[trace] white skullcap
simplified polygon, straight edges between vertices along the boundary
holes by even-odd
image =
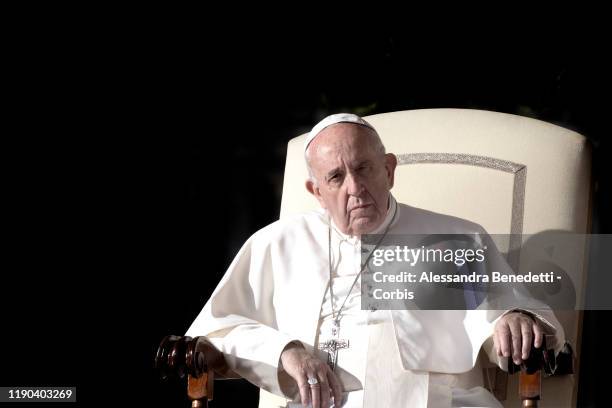
[[[304,146],[304,151],[306,151],[309,145],[320,132],[326,128],[334,124],[341,123],[353,123],[368,127],[376,132],[373,126],[359,116],[354,114],[346,113],[340,113],[328,116],[315,125],[309,133],[305,141]]]

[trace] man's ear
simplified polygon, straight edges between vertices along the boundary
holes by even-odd
[[[310,179],[308,179],[305,184],[308,191],[310,193],[318,200],[322,208],[326,209],[325,203],[324,202],[320,193],[319,187]]]
[[[387,173],[387,177],[389,185],[389,189],[391,189],[394,185],[394,180],[395,170],[397,166],[397,157],[392,153],[389,153],[385,154],[385,168]]]

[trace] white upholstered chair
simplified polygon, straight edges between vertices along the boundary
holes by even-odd
[[[552,230],[588,233],[590,219],[590,151],[584,137],[573,131],[548,123],[524,117],[488,111],[456,109],[427,109],[379,114],[365,117],[378,131],[388,151],[396,154],[399,160],[393,193],[399,202],[471,220],[481,224],[490,234],[534,234]],[[288,147],[281,210],[281,217],[291,213],[317,208],[318,204],[306,191],[304,184],[307,174],[303,158],[303,142],[305,134],[290,140]],[[578,366],[575,374],[544,379],[541,407],[575,406],[577,386]],[[580,344],[581,313],[572,311],[557,312],[567,337],[579,356]],[[517,395],[516,376],[510,376],[505,407],[520,406]],[[510,240],[509,247],[516,249],[522,243]],[[579,289],[584,288],[584,281],[573,283]],[[505,252],[510,248],[499,248]]]

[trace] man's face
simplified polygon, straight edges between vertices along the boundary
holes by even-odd
[[[366,234],[376,229],[384,221],[387,211],[389,191],[393,185],[394,172],[397,162],[393,154],[384,154],[376,149],[375,134],[371,129],[356,124],[346,123],[338,123],[325,128],[313,141],[309,147],[309,160],[316,183],[309,180],[306,184],[307,189],[317,198],[323,208],[327,209],[339,229],[345,234],[354,235]]]

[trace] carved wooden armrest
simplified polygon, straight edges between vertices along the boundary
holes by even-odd
[[[192,407],[208,407],[208,401],[213,399],[213,385],[215,373],[226,378],[237,377],[234,373],[229,370],[223,355],[206,337],[196,337],[168,335],[162,340],[158,348],[155,359],[155,366],[160,372],[161,378],[178,378],[183,379],[187,374],[188,395],[192,402]]]
[[[545,376],[561,375],[565,375],[573,373],[573,351],[569,343],[566,342],[562,350],[556,358],[554,354],[554,350],[546,347],[546,336],[544,336],[543,343],[540,348],[531,347],[529,358],[523,362],[520,366],[513,363],[512,358],[508,358],[508,371],[511,375],[519,371],[519,393],[522,403],[522,407],[537,407],[541,396],[541,380],[543,372]]]

